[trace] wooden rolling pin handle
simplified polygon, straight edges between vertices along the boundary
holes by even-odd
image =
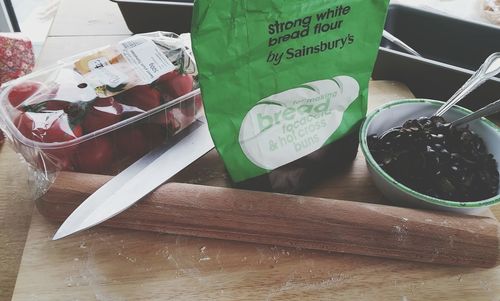
[[[411,209],[363,203],[232,189],[179,183],[169,183],[162,186],[127,211],[104,223],[104,225],[115,227],[212,238],[312,249],[433,263],[480,267],[492,267],[498,265],[499,253],[499,223],[491,218]],[[87,197],[111,178],[107,176],[61,173],[48,192],[37,203],[40,212],[49,219],[62,221]]]

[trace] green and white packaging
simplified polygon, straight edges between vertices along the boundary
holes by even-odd
[[[314,152],[352,132],[365,116],[367,107],[368,83],[377,53],[389,0],[196,0],[193,14],[192,37],[193,48],[199,71],[199,78],[207,117],[212,138],[233,180],[237,182],[262,175]]]

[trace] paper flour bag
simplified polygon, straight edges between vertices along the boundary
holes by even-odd
[[[235,182],[257,182],[261,189],[288,192],[296,192],[304,189],[326,170],[335,170],[355,157],[357,146],[356,130],[366,113],[369,80],[376,57],[389,1],[383,0],[307,0],[197,0],[194,7],[192,33],[193,48],[199,71],[199,78],[211,135],[228,171]]]

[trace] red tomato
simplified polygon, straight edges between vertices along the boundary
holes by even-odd
[[[108,138],[104,136],[99,136],[88,141],[84,142],[78,146],[78,149],[75,155],[75,162],[77,169],[82,172],[89,173],[101,173],[107,171],[110,167],[113,157],[113,148],[112,144]]]
[[[143,132],[139,128],[131,127],[127,127],[117,131],[115,134],[115,144],[117,152],[126,157],[134,161],[138,159],[144,155],[150,150],[147,139]]]
[[[145,111],[136,107],[130,106],[123,104],[121,104],[122,110],[123,108],[122,116],[122,120],[124,120],[140,114],[144,113]]]
[[[147,140],[149,148],[152,149],[158,146],[164,142],[167,136],[167,132],[165,128],[162,126],[158,124],[151,123],[141,124],[141,130],[145,136]]]
[[[24,112],[19,115],[14,122],[16,126],[23,135],[28,138],[35,141],[47,143],[62,142],[69,141],[82,136],[82,128],[78,125],[71,127],[68,116],[64,111],[54,111],[52,112],[37,113],[35,112]]]
[[[40,102],[24,106],[24,111],[29,112],[38,112],[36,113],[51,111],[67,111],[71,104],[70,102],[59,100],[48,100]]]
[[[144,123],[142,124],[130,126],[119,130],[115,132],[115,140],[114,140],[117,153],[122,155],[132,161],[135,161],[146,154],[146,153],[163,143],[167,136],[167,130],[162,125],[151,123]]]
[[[60,110],[67,111],[71,104],[70,102],[59,100],[48,100],[43,103],[44,105],[42,108],[42,110],[47,111],[55,111]]]
[[[16,126],[25,137],[34,141],[46,143],[63,142],[67,142],[82,136],[83,132],[80,125],[71,126],[67,114],[62,111],[56,111],[54,112],[39,113],[31,112],[23,112],[14,121]],[[71,160],[77,146],[67,146],[67,147],[51,149],[44,149],[45,158],[50,159],[51,164],[56,164],[65,169],[72,169]],[[36,162],[36,165],[41,168],[50,168],[45,160],[39,157],[39,162]]]
[[[161,104],[161,99],[160,94],[157,90],[146,85],[141,86],[136,86],[131,89],[126,91],[119,95],[119,100],[124,104],[138,108],[147,111],[157,107]]]
[[[199,95],[194,96],[194,101],[196,110],[198,111],[202,109],[203,107],[203,102],[201,94],[197,94]]]
[[[182,114],[179,114],[180,110],[174,108],[168,112],[168,120],[167,129],[170,135],[173,135],[182,128]]]
[[[158,113],[152,116],[151,120],[151,124],[159,125],[164,128],[167,129],[168,132],[172,134],[176,132],[176,131],[180,129],[181,125],[180,121],[176,118],[176,115],[183,115],[181,114],[176,114],[173,112],[180,112],[180,110],[176,108],[170,108],[170,109]]]
[[[187,117],[194,117],[201,109],[203,105],[201,95],[197,95],[181,103],[180,104],[180,108],[183,114]]]
[[[106,98],[99,98],[95,100],[87,107],[87,111],[85,116],[82,122],[83,130],[87,133],[93,132],[119,122],[121,119],[121,115],[123,111],[123,108],[121,104],[115,101],[113,97]]]
[[[20,105],[26,100],[44,87],[42,83],[34,81],[26,81],[18,84],[12,87],[8,93],[7,97],[12,106],[17,108]]]
[[[188,74],[181,74],[176,70],[161,76],[157,81],[157,86],[163,91],[167,93],[174,99],[184,95],[192,91],[193,89],[193,79],[192,75]]]

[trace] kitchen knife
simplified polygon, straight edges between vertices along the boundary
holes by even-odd
[[[165,144],[147,154],[104,185],[84,201],[64,222],[52,239],[56,240],[80,231],[87,229],[115,216],[128,208],[183,169],[212,149],[214,145],[210,136],[207,123],[201,120],[196,120],[193,124],[175,136]]]

